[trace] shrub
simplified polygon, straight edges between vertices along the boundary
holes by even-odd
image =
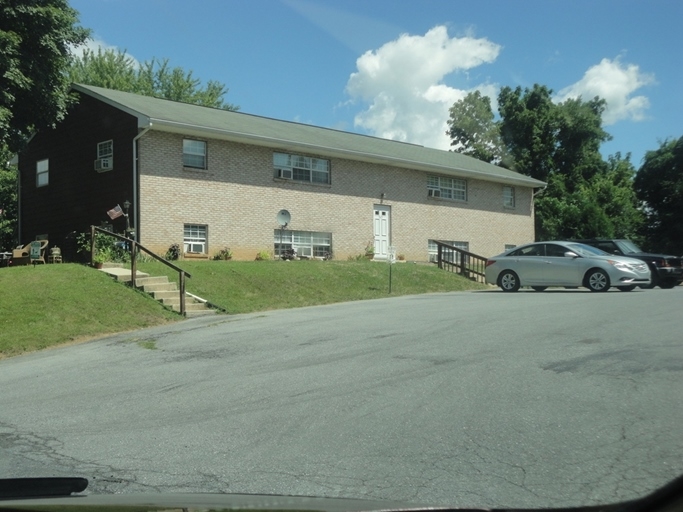
[[[263,261],[272,259],[271,254],[268,250],[263,250],[258,252],[255,259],[258,261]]]
[[[175,261],[179,260],[180,256],[180,249],[179,244],[175,243],[170,246],[165,255],[165,259],[171,261]]]
[[[228,248],[226,246],[226,248],[219,250],[213,257],[214,260],[228,260],[232,259],[233,255],[232,251]]]

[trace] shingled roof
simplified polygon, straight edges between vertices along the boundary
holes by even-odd
[[[189,104],[86,85],[73,84],[73,90],[100,100],[137,118],[139,127],[194,136],[252,144],[293,152],[305,152],[317,155],[363,161],[422,171],[528,187],[544,187],[545,183],[521,174],[457,153],[364,135],[304,124]]]

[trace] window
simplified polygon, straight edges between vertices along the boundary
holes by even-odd
[[[207,225],[184,224],[184,253],[192,253],[207,254]]]
[[[36,168],[36,186],[40,187],[48,185],[49,181],[49,159],[45,159],[43,160],[37,161]]]
[[[430,239],[428,242],[428,254],[430,262],[438,262],[438,247],[435,240]],[[456,248],[464,250],[469,252],[469,243],[461,241],[443,241],[443,242]],[[453,261],[454,256],[454,252],[451,250],[446,250],[441,256],[448,261]]]
[[[564,257],[565,252],[568,252],[568,249],[562,246],[554,244],[545,244],[545,255],[548,257]]]
[[[436,176],[428,176],[428,184],[427,182],[428,194],[431,197],[439,197],[447,199],[463,201],[467,201],[467,184],[466,180],[461,179]]]
[[[515,208],[515,188],[510,186],[503,186],[503,203],[504,207],[509,208]]]
[[[278,153],[273,153],[274,176],[278,178],[311,183],[330,184],[330,169],[329,160],[311,157]]]
[[[204,141],[184,139],[183,142],[183,166],[198,169],[207,169],[207,143]]]
[[[274,229],[274,252],[276,256],[282,255],[284,251],[294,249],[296,252],[297,256],[312,257],[329,257],[331,250],[331,233],[317,232],[295,231]]]
[[[536,245],[532,245],[523,247],[512,252],[507,256],[545,256],[545,251],[544,244],[540,244]]]
[[[517,246],[514,244],[505,244],[504,252],[505,251],[506,251],[514,249]]]
[[[97,148],[97,158],[100,159],[105,158],[109,158],[113,157],[113,141],[111,140],[98,143]]]

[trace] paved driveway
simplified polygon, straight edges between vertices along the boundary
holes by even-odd
[[[497,291],[413,296],[247,315],[203,318],[0,361],[0,476],[77,475],[91,478],[91,492],[249,492],[380,498],[453,506],[566,506],[635,498],[683,472],[683,356],[680,315],[683,289],[598,293],[576,290],[507,294]]]

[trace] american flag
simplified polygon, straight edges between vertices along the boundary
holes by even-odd
[[[107,211],[107,214],[112,220],[124,215],[123,211],[119,205],[118,205],[112,209]]]

